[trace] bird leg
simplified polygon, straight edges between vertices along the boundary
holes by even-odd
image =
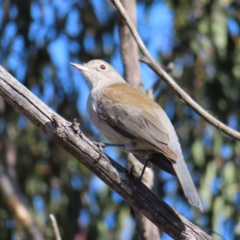
[[[147,166],[153,155],[153,152],[151,151],[143,151],[142,153],[140,152],[134,154],[135,157],[144,165],[140,176],[139,179],[141,181],[145,172]]]
[[[144,174],[146,168],[149,160],[147,159],[144,164],[144,167],[143,168],[140,176],[139,179],[141,181]]]
[[[127,145],[123,144],[116,144],[108,143],[104,143],[105,146],[103,147],[121,147],[119,148],[123,147],[123,148]]]
[[[104,143],[92,141],[92,143],[93,143],[100,148],[103,148],[101,149],[108,147],[124,147],[127,145],[123,144],[118,144],[108,143]]]
[[[127,177],[132,177],[134,174],[133,175],[134,171],[134,166],[133,164],[127,174],[129,176]]]

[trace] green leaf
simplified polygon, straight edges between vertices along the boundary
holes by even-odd
[[[229,162],[231,161],[227,162],[224,166],[222,173],[223,178],[224,182],[224,184],[228,186],[229,185],[237,181],[236,178],[237,174],[236,170],[236,166],[235,166],[234,162]]]
[[[213,222],[214,230],[218,229],[220,223],[219,221],[223,215],[224,203],[223,198],[221,196],[217,196],[214,201],[213,206],[213,216],[214,214]]]
[[[192,153],[194,161],[197,165],[198,166],[200,167],[204,165],[205,161],[205,149],[203,143],[200,139],[199,139],[195,140],[195,141],[192,146]]]
[[[214,161],[212,161],[208,163],[206,167],[206,174],[205,174],[203,182],[201,184],[200,192],[201,198],[208,206],[208,208],[211,208],[212,194],[212,184],[215,178],[217,173],[217,169],[216,165]]]
[[[213,136],[214,143],[213,148],[213,153],[215,157],[220,155],[220,151],[223,144],[223,140],[222,135],[219,130],[215,130]]]
[[[226,49],[227,43],[227,19],[226,15],[221,8],[217,7],[214,10],[213,14],[212,12],[212,19],[211,23],[212,35],[213,42],[214,42],[220,56],[225,56]]]

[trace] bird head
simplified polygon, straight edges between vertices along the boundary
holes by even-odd
[[[72,65],[80,71],[82,72],[85,78],[86,79],[90,89],[100,88],[108,86],[115,83],[125,83],[125,81],[121,76],[114,68],[113,66],[102,60],[93,60],[83,64],[71,63],[71,65]]]

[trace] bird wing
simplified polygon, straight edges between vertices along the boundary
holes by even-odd
[[[100,118],[102,119],[119,133],[126,137],[130,139],[140,139],[153,147],[157,150],[161,152],[168,158],[176,162],[178,159],[177,155],[168,147],[169,137],[167,131],[159,119],[152,114],[148,111],[142,109],[136,106],[130,105],[125,103],[115,102],[105,96],[104,98],[100,98],[95,104],[95,109]]]

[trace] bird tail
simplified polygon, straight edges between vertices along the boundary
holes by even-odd
[[[196,188],[191,177],[186,165],[185,161],[184,161],[183,157],[176,162],[172,162],[172,165],[175,171],[181,185],[183,189],[184,193],[188,200],[190,204],[191,204],[197,207],[202,211],[203,211],[201,201]]]
[[[180,155],[178,161],[174,162],[170,160],[169,160],[164,156],[163,155],[158,153],[159,154],[154,154],[150,160],[151,163],[165,171],[177,177],[181,185],[185,195],[189,202],[191,204],[197,207],[202,211],[203,211],[201,202],[197,191],[189,172],[186,164],[182,155],[178,154]],[[138,155],[136,157],[139,159]]]
[[[190,204],[191,204],[197,207],[202,211],[202,205],[199,196],[192,179],[188,170],[182,154],[181,148],[177,135],[173,126],[170,120],[164,111],[160,108],[159,112],[157,114],[160,121],[165,124],[164,125],[165,129],[167,129],[168,136],[169,138],[168,147],[178,156],[177,160],[172,159],[172,160],[168,157],[162,152],[163,156],[167,158],[170,162],[173,168],[173,169],[164,163],[165,171],[168,171],[170,174],[172,169],[177,174],[175,174],[179,180],[180,183],[183,189],[184,193],[188,200]],[[158,162],[156,162],[158,167]],[[161,148],[161,146],[158,147]]]

